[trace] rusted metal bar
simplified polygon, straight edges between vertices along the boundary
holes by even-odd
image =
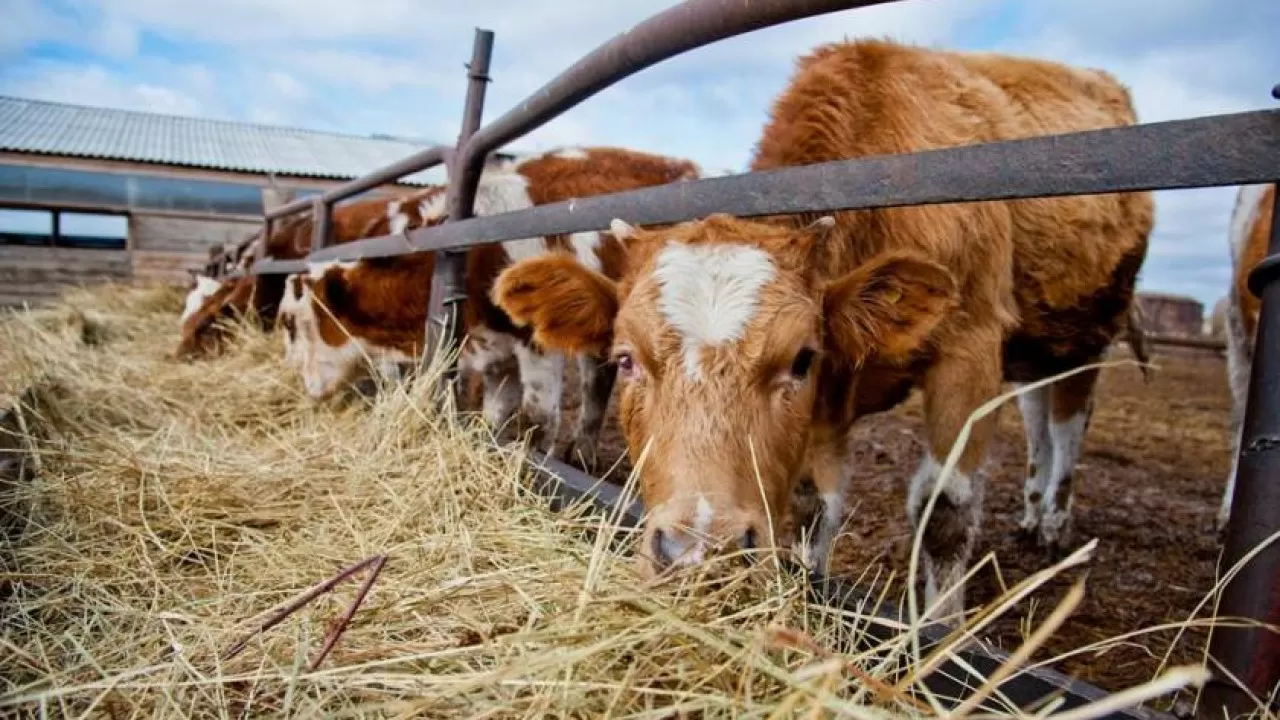
[[[305,197],[296,199],[278,206],[269,210],[264,213],[264,218],[273,220],[278,219],[305,211],[313,208],[313,199],[309,197]]]
[[[321,196],[326,202],[333,204],[388,183],[394,182],[405,176],[429,169],[448,161],[453,153],[453,148],[445,146],[433,146],[409,156],[397,162],[379,169],[325,192]]]
[[[1267,259],[1255,267],[1249,278],[1249,290],[1262,299],[1252,362],[1249,393],[1239,449],[1236,485],[1219,571],[1227,572],[1280,528],[1280,261],[1280,194],[1276,197]],[[1263,627],[1216,627],[1209,647],[1215,677],[1205,688],[1199,710],[1201,717],[1241,716],[1257,710],[1255,698],[1276,708],[1274,695],[1280,682],[1280,634]],[[1246,618],[1280,628],[1280,543],[1272,543],[1250,560],[1223,589],[1217,613],[1220,618]],[[1233,676],[1243,687],[1231,681]]]
[[[468,219],[409,231],[409,243],[417,250],[437,250],[533,236],[604,229],[615,216],[639,225],[677,222],[717,212],[746,216],[988,200],[1235,185],[1269,181],[1280,164],[1280,110],[1255,111],[974,145],[916,153],[842,161],[683,182],[544,205],[520,211]],[[344,260],[405,254],[403,235],[372,238],[323,250],[314,259]]]
[[[533,491],[552,497],[552,510],[558,510],[586,499],[596,510],[611,517],[616,516],[620,528],[631,529],[640,526],[644,513],[643,503],[637,499],[619,510],[624,498],[619,487],[592,477],[568,465],[536,451],[528,451],[528,465],[534,473]],[[812,595],[816,601],[862,616],[882,620],[859,624],[870,643],[888,643],[896,632],[893,628],[909,620],[901,609],[892,605],[883,605],[851,583],[843,579],[811,573],[808,578]],[[999,692],[1020,708],[1031,711],[1052,697],[1062,697],[1062,710],[1079,707],[1103,698],[1108,694],[1102,689],[1073,679],[1052,669],[1034,668],[1012,675],[1000,684]],[[988,644],[974,640],[955,652],[963,662],[947,661],[924,680],[925,685],[946,704],[955,706],[984,683],[989,676],[1007,660],[1008,655]],[[1172,716],[1139,705],[1102,716],[1111,720],[1172,720]],[[939,622],[921,628],[921,652],[927,654],[948,638],[951,629]],[[993,712],[1008,713],[1008,708],[988,699],[981,708]]]
[[[893,0],[724,0],[687,0],[619,34],[583,58],[498,119],[478,132],[460,149],[457,167],[461,173],[479,173],[481,164],[488,153],[536,129],[602,90],[635,73],[684,52],[755,30],[799,19],[861,7],[884,4]]]
[[[448,354],[461,339],[462,329],[460,302],[465,301],[465,280],[466,252],[441,252],[435,261],[428,310],[426,334],[429,358],[443,352]],[[457,145],[463,147],[479,127],[481,122],[494,36],[492,31],[475,28],[471,61],[468,65],[468,85]],[[481,168],[471,173],[459,169],[455,163],[461,158],[454,156],[455,164],[449,167],[450,181],[446,197],[448,217],[445,224],[471,218]],[[442,371],[441,382],[447,386],[456,378],[456,364],[450,360]]]
[[[313,223],[311,245],[312,251],[322,249],[331,244],[332,230],[332,219],[333,205],[322,197],[315,197],[313,204]]]

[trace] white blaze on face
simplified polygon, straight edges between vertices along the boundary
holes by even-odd
[[[184,324],[198,311],[205,301],[219,289],[221,283],[206,276],[201,275],[196,277],[196,285],[188,294],[185,301],[183,313],[180,318],[180,324]]]
[[[305,284],[302,299],[288,306],[295,322],[296,340],[289,362],[298,367],[303,377],[304,385],[309,396],[320,399],[338,390],[343,383],[350,378],[365,356],[365,351],[357,341],[350,337],[344,337],[342,344],[336,347],[328,344],[320,337],[317,313],[328,312],[323,308],[318,308],[314,297]],[[359,261],[347,262],[333,261],[320,263],[308,263],[308,276],[313,282],[321,279],[330,268],[336,267],[345,271],[355,267]],[[286,296],[292,295],[292,287],[286,287]]]
[[[775,266],[767,253],[760,249],[738,244],[691,245],[669,242],[658,256],[654,274],[660,288],[659,308],[670,325],[682,336],[685,370],[689,377],[695,380],[700,377],[699,352],[702,347],[719,345],[740,339],[757,310],[761,289],[775,277]]]

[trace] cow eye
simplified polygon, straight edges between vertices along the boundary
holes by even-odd
[[[631,380],[638,378],[640,374],[640,369],[633,356],[627,353],[620,353],[615,357],[615,361],[618,367],[619,372],[624,379]]]
[[[806,347],[801,349],[796,355],[790,368],[790,372],[793,377],[797,379],[803,379],[809,374],[816,353],[811,349]]]

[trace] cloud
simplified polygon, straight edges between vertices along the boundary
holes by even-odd
[[[591,4],[544,0],[477,0],[423,4],[420,0],[81,0],[0,0],[3,16],[17,19],[0,27],[0,92],[66,101],[249,120],[363,134],[382,133],[448,143],[456,136],[465,88],[464,65],[476,25],[496,31],[496,42],[484,118],[490,122],[515,107],[586,53],[658,12],[676,5],[675,0],[615,0]],[[516,149],[531,150],[572,143],[614,144],[690,157],[709,169],[744,169],[770,103],[790,78],[796,57],[818,44],[858,36],[886,36],[923,45],[1013,52],[1106,69],[1131,88],[1142,122],[1272,107],[1267,91],[1280,75],[1280,55],[1274,53],[1270,29],[1280,23],[1280,4],[1245,0],[902,0],[766,28],[683,54],[636,73],[514,143]],[[1156,230],[1141,287],[1193,294],[1210,304],[1224,287],[1226,229],[1234,188],[1158,193]]]

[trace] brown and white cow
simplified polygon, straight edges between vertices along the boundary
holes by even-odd
[[[582,386],[582,399],[572,447],[563,448],[562,455],[579,450],[588,465],[594,463],[594,450],[616,374],[603,358],[569,346],[546,352],[530,340],[530,330],[515,327],[488,297],[497,274],[510,263],[551,253],[613,278],[621,272],[622,249],[607,233],[592,231],[553,236],[518,239],[474,247],[468,255],[461,369],[484,378],[483,415],[492,426],[501,428],[519,407],[534,430],[535,446],[550,453],[558,436],[566,353],[576,355]],[[292,351],[292,361],[299,364],[309,395],[320,400],[358,379],[373,366],[386,371],[419,355],[423,343],[433,257],[428,253],[393,258],[311,264],[310,272],[296,282],[297,293],[288,302],[302,346]],[[700,168],[686,160],[612,147],[561,148],[488,169],[481,176],[475,202],[476,216],[492,215],[545,204],[698,178]],[[446,190],[441,187],[419,199],[419,214],[429,226],[444,220]]]
[[[273,326],[284,291],[285,276],[249,276],[216,280],[205,275],[195,275],[180,320],[180,341],[174,357],[187,358],[209,353],[219,347],[225,336],[224,327],[217,321],[252,311],[268,329]],[[340,244],[400,230],[414,220],[413,214],[400,208],[416,208],[416,199],[425,191],[417,190],[390,197],[365,198],[335,207],[333,213],[333,243]],[[274,229],[263,257],[270,259],[293,261],[309,254],[312,237],[313,216],[306,212],[283,219]],[[255,259],[262,238],[259,230],[224,256],[224,271],[234,269],[247,270]]]
[[[1215,524],[1218,531],[1224,530],[1230,516],[1238,467],[1237,463],[1253,359],[1255,338],[1261,303],[1260,298],[1252,294],[1247,285],[1249,272],[1266,256],[1273,221],[1276,186],[1272,184],[1246,185],[1239,189],[1230,222],[1229,242],[1233,273],[1232,283],[1227,295],[1226,323],[1227,371],[1232,397],[1232,408],[1229,425],[1232,455],[1232,464]]]
[[[626,272],[617,280],[554,255],[524,260],[505,271],[494,286],[494,301],[546,347],[610,352],[621,377],[620,416],[632,460],[652,445],[640,469],[642,497],[650,511],[640,556],[645,571],[701,560],[715,547],[775,545],[793,490],[810,478],[823,502],[797,525],[808,531],[798,554],[811,566],[822,566],[842,519],[851,458],[847,437],[856,418],[894,408],[916,387],[924,390],[927,450],[908,489],[907,513],[913,527],[969,414],[1000,391],[1002,380],[1027,383],[1098,360],[1124,326],[1153,220],[1153,198],[1142,193],[837,212],[827,220],[796,217],[749,221],[717,215],[664,230],[639,230],[618,219],[612,229],[627,244]],[[1136,119],[1127,90],[1105,73],[1022,58],[913,48],[874,39],[825,45],[803,58],[789,86],[775,102],[751,165],[758,170],[1132,124]],[[1022,527],[1052,547],[1067,543],[1074,469],[1091,413],[1096,371],[1087,371],[1021,397],[1030,453]],[[979,533],[984,490],[982,467],[995,424],[980,420],[941,493],[923,535],[926,598],[956,588],[938,607],[945,615],[963,608],[961,580]]]

